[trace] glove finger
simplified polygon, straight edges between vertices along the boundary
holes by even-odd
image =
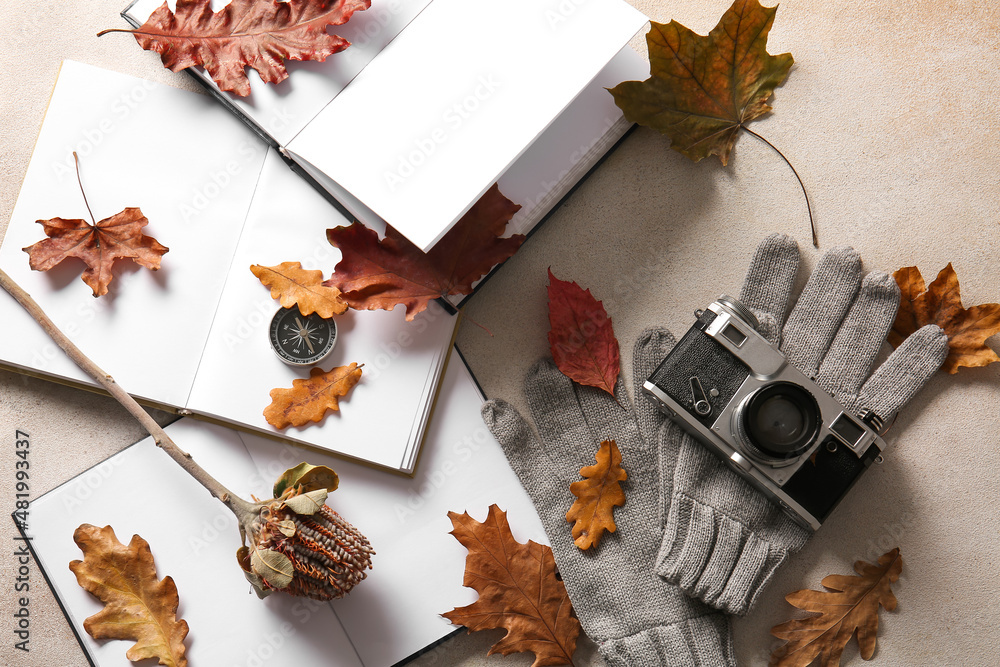
[[[894,279],[884,272],[874,271],[864,278],[858,295],[821,365],[816,378],[817,383],[835,396],[842,404],[849,405],[853,403],[862,384],[870,373],[877,355],[894,321],[899,301],[899,289]]]
[[[942,329],[935,325],[927,325],[910,335],[875,372],[862,388],[855,409],[860,410],[866,408],[873,411],[887,423],[922,388],[942,365],[949,352],[948,337]]]
[[[638,429],[647,447],[651,449],[655,447],[659,428],[667,417],[652,403],[642,389],[642,385],[663,360],[677,342],[672,334],[664,328],[657,327],[644,330],[637,339],[633,351],[633,374],[634,408]]]
[[[559,526],[565,524],[565,510],[567,506],[568,486],[555,475],[555,469],[530,426],[516,409],[503,400],[489,400],[481,407],[481,415],[485,424],[497,439],[510,465],[526,490],[546,525],[547,533],[550,525]],[[545,516],[548,509],[553,509],[550,516]]]
[[[759,332],[773,343],[777,343],[781,327],[784,322],[795,281],[799,262],[799,253],[797,244],[790,236],[775,233],[765,238],[758,247],[748,269],[739,299],[743,304],[758,314],[761,326]]]
[[[839,246],[828,251],[822,256],[788,318],[782,333],[782,350],[791,364],[810,377],[814,377],[842,322],[858,292],[862,277],[862,265],[859,253],[849,246]]]
[[[581,466],[593,464],[593,455],[600,441],[589,429],[588,422],[583,413],[572,381],[561,372],[550,359],[542,359],[531,368],[524,380],[527,401],[542,444],[548,457],[556,467],[556,474],[563,480],[578,479]],[[609,403],[616,409],[621,410],[607,392],[601,392]]]

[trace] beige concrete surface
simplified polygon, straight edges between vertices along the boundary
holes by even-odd
[[[958,272],[966,305],[1000,301],[1000,155],[1000,5],[975,1],[855,0],[789,0],[780,7],[770,41],[771,53],[790,51],[797,62],[774,98],[775,113],[752,126],[789,156],[809,189],[823,248],[849,242],[861,251],[868,269],[917,265],[929,279],[950,261]],[[722,292],[737,289],[750,254],[761,236],[777,229],[798,237],[809,269],[818,255],[809,245],[805,204],[795,179],[776,153],[749,135],[739,140],[728,169],[713,158],[695,164],[669,149],[666,138],[639,128],[473,300],[467,313],[495,334],[466,325],[458,341],[488,394],[523,405],[519,381],[531,362],[547,352],[546,267],[591,289],[609,308],[627,365],[631,342],[642,328],[660,322],[679,334],[689,326],[692,312]],[[816,587],[827,573],[848,573],[852,562],[900,546],[906,567],[896,588],[899,610],[882,616],[874,664],[885,666],[993,665],[1000,654],[997,536],[1000,469],[1000,365],[936,377],[891,429],[886,462],[869,472],[824,528],[781,570],[752,613],[733,623],[740,665],[763,665],[774,642],[767,630],[793,613],[782,597],[797,588]],[[32,493],[39,494],[138,439],[141,431],[112,401],[13,375],[0,373],[0,665],[76,667],[87,663],[37,571],[31,574],[31,654],[12,650],[13,529],[6,517],[13,508],[14,430],[32,432]],[[60,61],[66,57],[187,88],[194,84],[161,68],[158,59],[122,36],[93,37],[102,28],[118,26],[122,0],[70,0],[60,3],[4,2],[0,6],[0,55],[3,151],[0,160],[0,226],[7,224]],[[526,656],[484,657],[497,632],[456,638],[418,661],[417,665],[530,665]],[[704,34],[727,7],[727,0],[632,0],[655,21],[675,19]],[[591,647],[583,647],[577,665],[600,665]],[[843,663],[860,664],[853,641]]]

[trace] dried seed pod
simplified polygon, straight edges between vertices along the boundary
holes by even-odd
[[[304,481],[298,479],[302,463],[282,476],[275,488],[277,496],[274,500],[262,502],[257,518],[244,528],[251,545],[240,548],[237,555],[246,576],[261,598],[275,590],[324,601],[342,597],[367,576],[367,570],[372,568],[371,558],[375,553],[366,537],[325,503],[328,491],[336,488],[336,474],[323,467],[308,466],[311,476]],[[333,475],[322,484],[310,482],[317,472],[328,472]],[[293,471],[297,472],[291,480],[286,477]]]

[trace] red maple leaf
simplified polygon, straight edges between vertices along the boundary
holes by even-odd
[[[144,235],[141,231],[149,222],[138,207],[127,207],[121,212],[92,224],[80,219],[53,218],[39,221],[48,237],[22,250],[29,253],[29,263],[32,270],[47,271],[71,256],[82,260],[87,266],[82,276],[83,281],[92,288],[95,297],[106,294],[112,278],[112,266],[117,259],[129,259],[151,270],[157,270],[160,266],[160,258],[169,250],[152,237]]]
[[[569,378],[581,384],[600,388],[614,396],[614,389],[620,369],[619,344],[614,334],[611,320],[601,302],[596,300],[588,290],[583,290],[578,284],[557,279],[549,269],[549,287],[548,285],[550,330],[548,337],[553,358],[558,369]]]
[[[511,218],[520,208],[501,193],[495,183],[429,252],[425,253],[391,227],[387,227],[385,238],[380,241],[377,234],[360,223],[327,230],[328,241],[342,251],[342,259],[336,266],[334,274],[324,284],[341,290],[341,299],[354,309],[378,309],[391,310],[398,304],[406,305],[406,320],[412,320],[416,314],[426,309],[429,302],[439,297],[471,293],[473,284],[494,266],[512,256],[526,238],[522,235],[500,238]]]

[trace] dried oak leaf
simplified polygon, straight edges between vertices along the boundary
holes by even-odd
[[[584,479],[570,484],[570,491],[577,498],[566,515],[566,521],[573,523],[572,536],[577,547],[583,550],[598,546],[600,539],[605,531],[615,532],[616,526],[613,515],[614,507],[624,505],[626,498],[620,482],[627,480],[627,474],[621,466],[622,459],[620,451],[614,440],[604,440],[595,455],[596,465],[581,467],[580,474]]]
[[[581,384],[600,388],[614,396],[614,389],[620,369],[619,345],[613,330],[612,323],[602,303],[594,298],[589,290],[583,290],[577,283],[558,280],[549,269],[549,283],[548,287],[550,331],[548,338],[553,359],[558,369],[569,378]]]
[[[175,12],[171,12],[166,2],[151,14],[143,26],[131,31],[108,30],[101,32],[131,32],[141,48],[159,53],[164,66],[175,72],[194,66],[204,66],[220,89],[242,96],[250,95],[251,89],[245,71],[246,66],[253,67],[265,83],[279,83],[289,76],[283,60],[321,61],[351,45],[346,39],[326,33],[327,26],[345,24],[356,11],[361,11],[370,7],[370,0],[235,0],[213,14],[210,0],[177,0]]]
[[[853,565],[858,575],[829,575],[821,581],[827,591],[801,590],[786,595],[786,600],[797,608],[818,614],[794,620],[772,627],[771,634],[787,642],[773,651],[769,664],[775,667],[806,667],[819,657],[821,667],[835,667],[840,664],[841,655],[848,641],[856,632],[861,656],[866,661],[874,655],[878,625],[878,610],[880,605],[890,612],[896,608],[897,602],[890,585],[897,581],[902,569],[902,561],[898,547],[879,557],[877,566],[860,560]]]
[[[330,243],[341,250],[342,257],[330,279],[323,284],[339,288],[341,297],[352,309],[391,310],[400,303],[406,306],[406,320],[412,320],[416,314],[426,309],[430,301],[439,297],[471,293],[473,284],[494,266],[512,256],[524,240],[523,234],[500,239],[511,217],[521,208],[500,193],[495,183],[428,253],[423,252],[393,228],[387,227],[384,239],[380,241],[376,233],[359,223],[327,230],[327,236]]]
[[[334,367],[329,371],[324,371],[318,367],[312,368],[309,379],[293,379],[293,388],[277,388],[270,391],[272,402],[263,412],[268,423],[280,429],[290,426],[303,426],[310,422],[319,422],[328,410],[339,411],[339,398],[347,394],[360,380],[362,373],[362,366],[352,362],[349,366]]]
[[[42,225],[47,238],[23,249],[29,256],[29,263],[32,270],[47,271],[71,256],[83,261],[87,266],[81,278],[93,291],[95,297],[106,294],[112,278],[112,266],[117,259],[129,259],[151,270],[159,270],[161,257],[169,250],[154,238],[143,234],[142,230],[149,222],[137,207],[127,207],[123,211],[92,225],[81,219],[54,218],[36,221]]]
[[[571,664],[580,628],[562,581],[557,578],[555,562],[550,548],[529,540],[525,545],[513,539],[505,512],[494,505],[490,506],[486,522],[480,523],[465,513],[448,512],[455,529],[450,533],[469,550],[463,584],[479,592],[479,599],[473,604],[441,614],[454,624],[466,626],[470,631],[504,628],[508,633],[490,649],[488,655],[530,651],[536,655],[532,667]]]
[[[609,90],[628,121],[651,127],[670,137],[672,148],[696,161],[713,154],[725,165],[741,128],[747,123],[771,110],[767,102],[776,87],[784,81],[793,62],[792,54],[770,55],[766,49],[767,36],[773,22],[776,8],[764,8],[755,0],[736,0],[707,36],[698,35],[676,21],[666,24],[652,23],[647,38],[651,77],[643,82],[627,81]]]
[[[270,288],[271,297],[280,301],[281,307],[290,308],[297,305],[301,314],[307,316],[314,312],[323,318],[330,319],[333,315],[342,313],[349,307],[340,298],[340,292],[336,288],[323,285],[322,271],[316,270],[304,270],[299,262],[285,262],[272,267],[254,265],[250,267],[251,272],[257,277],[264,286]]]
[[[1000,304],[983,304],[966,309],[962,306],[959,281],[950,262],[927,288],[917,267],[904,267],[892,274],[901,290],[900,307],[887,339],[894,347],[898,347],[906,337],[927,324],[935,324],[941,327],[948,337],[949,353],[942,367],[953,375],[961,367],[981,367],[1000,360],[1000,356],[984,343],[988,338],[1000,332]]]
[[[84,561],[74,560],[68,565],[74,573],[80,586],[105,603],[104,609],[84,620],[84,628],[94,639],[128,639],[136,642],[125,654],[132,662],[156,657],[158,664],[173,667],[186,667],[184,639],[188,632],[188,623],[175,617],[179,602],[176,586],[170,576],[157,580],[155,564],[148,543],[136,534],[127,547],[119,542],[110,526],[102,528],[83,523],[74,533],[73,538],[84,554]]]

